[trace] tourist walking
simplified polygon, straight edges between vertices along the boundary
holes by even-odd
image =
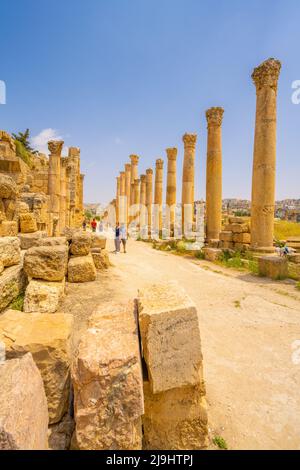
[[[115,229],[115,252],[117,255],[120,251],[120,229],[119,222],[117,222]]]
[[[126,249],[127,235],[127,230],[125,224],[122,224],[120,230],[120,237],[122,244],[123,248],[123,252],[126,253]]]
[[[97,224],[97,222],[95,218],[94,217],[91,223],[92,231],[92,232],[96,232]]]
[[[82,224],[83,230],[86,231],[86,226],[87,224],[85,219]]]

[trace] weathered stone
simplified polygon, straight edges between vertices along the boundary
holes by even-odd
[[[70,282],[77,283],[94,281],[96,278],[96,270],[92,255],[90,254],[85,256],[75,256],[70,258],[68,265],[68,281]]]
[[[41,279],[49,281],[61,281],[65,276],[67,271],[68,253],[68,247],[59,245],[57,246],[49,246],[33,247],[26,251],[24,259],[24,269],[26,273],[30,278]]]
[[[233,241],[237,243],[248,244],[250,244],[251,240],[251,236],[250,233],[234,233],[233,236]]]
[[[84,256],[89,254],[90,252],[92,242],[90,233],[86,232],[76,232],[72,238],[72,241],[70,247],[70,251],[72,255],[79,256]]]
[[[16,237],[0,237],[0,259],[3,263],[4,267],[7,267],[19,264],[21,260],[21,256],[20,243],[19,239]]]
[[[6,215],[6,219],[10,221],[15,220],[16,216],[16,200],[14,199],[3,199],[3,203],[4,209]]]
[[[70,448],[71,440],[75,425],[74,420],[69,414],[66,414],[59,423],[50,426],[48,432],[48,437],[49,449],[54,450],[67,450]]]
[[[33,360],[31,354],[25,354],[22,358],[7,360],[0,366],[0,450],[45,450],[48,448],[47,441],[48,415],[47,402],[42,379],[40,373]]]
[[[295,253],[288,255],[288,261],[292,263],[300,264],[300,253]]]
[[[220,240],[219,247],[219,248],[227,250],[233,249],[234,247],[234,243],[231,241],[226,241]]]
[[[263,256],[258,259],[259,267],[259,275],[269,277],[272,279],[277,280],[284,279],[288,277],[288,264],[287,259],[283,257],[273,256]]]
[[[245,219],[242,217],[235,216],[233,217],[229,217],[229,223],[232,224],[241,224],[245,223]]]
[[[64,294],[65,290],[65,278],[61,281],[56,282],[52,282],[40,280],[36,280],[32,279],[26,289],[23,308],[24,312],[54,313],[58,310],[59,304]]]
[[[4,265],[2,260],[0,260],[0,276],[4,270]]]
[[[91,236],[92,241],[91,246],[93,248],[98,248],[105,249],[106,247],[106,237],[103,236],[103,235],[95,233],[92,233]]]
[[[0,318],[0,341],[5,342],[7,358],[12,358],[19,357],[30,351],[34,360],[43,378],[48,405],[50,423],[55,423],[59,421],[66,412],[68,408],[70,389],[70,363],[72,347],[72,340],[71,340],[73,321],[73,316],[66,314],[52,314],[28,313],[12,310],[7,310]]]
[[[231,231],[224,231],[220,232],[220,239],[221,241],[232,242],[233,240],[233,235]]]
[[[234,249],[238,251],[244,252],[250,249],[250,244],[242,243],[235,243],[234,245]]]
[[[19,234],[18,233],[18,237],[20,241],[22,250],[27,250],[32,247],[34,246],[38,246],[39,240],[42,238],[47,237],[47,233],[44,231],[37,231],[33,233]]]
[[[126,305],[121,305],[110,303],[98,308],[89,321],[89,328],[83,336],[78,348],[78,352],[72,367],[72,373],[74,388],[74,397],[76,428],[76,444],[80,449],[91,450],[134,450],[141,449],[142,443],[142,436],[141,417],[144,411],[143,406],[143,390],[138,335],[133,303]]]
[[[204,256],[206,260],[214,262],[215,261],[219,260],[222,254],[222,250],[217,248],[213,248],[207,247],[203,249],[204,253]]]
[[[16,198],[18,194],[18,190],[16,182],[9,176],[1,173],[0,176],[0,199],[14,199]]]
[[[249,224],[245,223],[242,224],[238,223],[234,223],[226,225],[225,230],[226,231],[231,231],[235,234],[236,233],[245,233],[250,232],[250,228]]]
[[[30,213],[26,213],[20,214],[19,218],[20,224],[20,229],[21,233],[32,233],[37,231],[37,225],[36,220],[33,214],[29,212]]]
[[[208,247],[211,248],[218,248],[219,246],[219,239],[210,239],[208,242]]]
[[[96,269],[100,270],[107,269],[109,268],[110,264],[108,252],[105,250],[101,250],[101,252],[96,252],[92,251],[92,255],[93,259]]]
[[[193,386],[199,383],[199,376],[202,365],[202,357],[199,324],[195,305],[182,289],[174,282],[150,286],[139,291],[138,300],[139,322],[144,356],[147,366],[152,393],[159,393],[174,388]]]
[[[38,239],[35,246],[49,246],[66,245],[68,246],[67,238],[63,236],[61,237],[47,237]]]
[[[14,237],[18,235],[18,226],[16,222],[14,221],[3,221],[0,225],[0,236],[4,237],[8,236],[10,237]]]
[[[18,265],[6,268],[0,277],[0,312],[5,308],[23,292],[25,288],[26,282],[26,277],[24,273],[23,269],[21,265]]]
[[[207,410],[206,401],[204,396],[205,390],[203,384],[192,387],[177,388],[153,395],[149,382],[145,380],[144,384],[145,406],[145,412],[143,418],[144,444],[144,449],[149,450],[193,450],[202,449],[207,446],[207,437],[208,433],[207,422]]]
[[[298,281],[300,280],[300,263],[289,262],[288,265],[288,277]]]

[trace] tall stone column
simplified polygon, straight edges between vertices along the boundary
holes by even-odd
[[[146,225],[147,226],[148,224],[147,216],[146,199],[146,175],[144,174],[140,176],[140,227],[144,234],[145,228],[147,233]]]
[[[81,218],[81,225],[84,217],[84,179],[85,175],[84,174],[80,174],[80,191],[79,206]]]
[[[222,228],[222,137],[221,128],[224,111],[222,107],[212,107],[206,111],[207,127],[208,131],[207,140],[207,155],[206,178],[206,240],[218,239]]]
[[[185,133],[183,137],[184,147],[184,160],[183,164],[182,185],[182,220],[183,234],[189,235],[187,234],[192,231],[194,215],[194,177],[195,155],[195,149],[197,138],[197,134],[189,134]]]
[[[126,222],[128,225],[128,211],[130,204],[131,183],[131,164],[127,163],[126,165],[125,163],[125,193],[127,201],[127,213]]]
[[[76,211],[78,208],[78,177],[80,165],[80,149],[76,147],[69,147],[68,160],[68,165],[70,169],[70,227],[77,227],[77,220]]]
[[[138,165],[139,157],[136,155],[130,155],[131,165],[131,184],[135,182],[135,179],[138,179]],[[131,194],[130,201],[130,205],[134,204],[134,194]]]
[[[59,229],[61,234],[65,227],[66,218],[65,216],[67,207],[66,206],[66,194],[67,190],[66,185],[66,171],[67,159],[63,157],[61,158],[60,179],[60,206],[59,225]]]
[[[127,205],[126,202],[126,195],[125,176],[125,171],[121,171],[120,174],[120,188],[119,207],[119,220],[120,224],[125,224],[126,222]]]
[[[252,78],[256,87],[256,116],[253,167],[252,190],[251,217],[251,245],[254,250],[269,252],[273,251],[274,218],[275,202],[275,182],[276,160],[276,119],[277,85],[281,67],[281,62],[272,58],[264,62],[253,71]]]
[[[146,204],[148,216],[148,233],[151,234],[152,222],[152,214],[153,194],[153,172],[152,168],[148,168],[146,171]]]
[[[166,150],[168,162],[167,173],[167,184],[166,199],[167,209],[169,216],[170,230],[172,234],[174,231],[175,217],[176,195],[176,181],[177,183],[176,174],[176,166],[177,152],[177,148],[168,148]]]
[[[120,217],[119,208],[120,190],[120,176],[119,176],[117,177],[116,178],[117,182],[116,189],[116,221],[119,222],[119,215]]]
[[[65,225],[66,227],[70,227],[70,174],[71,172],[69,164],[69,160],[70,159],[66,158],[66,204],[65,221]]]
[[[162,214],[163,192],[163,165],[164,163],[162,159],[157,159],[156,162],[155,184],[154,201],[155,206],[154,209],[154,225],[155,231],[161,232],[162,228]]]
[[[135,225],[138,226],[140,222],[140,179],[138,178],[137,177],[134,181],[133,200],[133,204],[135,209],[135,213],[134,217],[135,221]]]
[[[50,211],[53,216],[53,226],[56,227],[54,235],[57,235],[59,230],[60,204],[60,188],[61,180],[60,182],[61,164],[61,154],[64,143],[63,141],[48,141],[48,148],[50,153],[49,158],[48,190],[48,192],[50,199]]]

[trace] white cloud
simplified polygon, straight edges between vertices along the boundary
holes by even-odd
[[[50,153],[48,151],[48,141],[53,140],[64,140],[64,138],[60,135],[59,134],[57,130],[50,128],[46,128],[48,129],[43,129],[40,133],[30,139],[32,147],[42,153],[46,154]],[[63,152],[65,155],[68,151],[68,147],[64,147]]]

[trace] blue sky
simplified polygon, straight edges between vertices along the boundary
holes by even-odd
[[[300,197],[300,153],[299,148],[300,106],[292,103],[292,82],[300,79],[299,41],[300,0],[283,1],[279,0],[206,0],[0,0],[0,36],[1,52],[0,80],[5,80],[7,91],[7,104],[0,106],[0,128],[13,132],[29,127],[36,143],[42,146],[47,137],[61,136],[66,144],[81,147],[82,169],[85,174],[85,202],[107,202],[114,197],[116,176],[132,152],[141,156],[139,168],[141,173],[159,157],[165,158],[165,148],[178,146],[178,176],[179,200],[183,152],[182,135],[186,132],[196,132],[198,136],[196,155],[196,197],[203,197],[205,192],[206,125],[205,110],[212,106],[223,106],[225,110],[223,125],[223,197],[250,198],[255,110],[255,89],[250,77],[253,68],[268,57],[274,57],[283,61],[278,93],[277,198]]]

